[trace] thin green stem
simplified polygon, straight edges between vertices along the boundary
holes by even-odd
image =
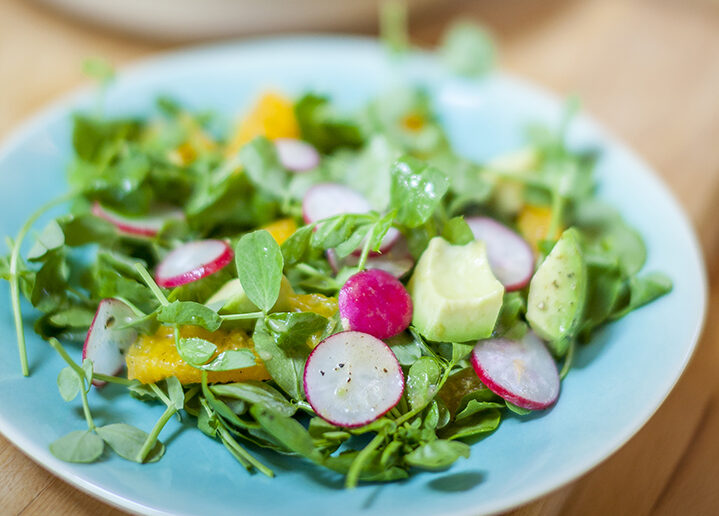
[[[145,267],[139,262],[135,263],[135,268],[138,272],[143,280],[158,300],[164,307],[170,304],[168,300],[162,291],[153,279]]]
[[[559,374],[560,380],[564,378],[568,373],[571,368],[573,361],[575,351],[576,343],[573,339],[570,343],[563,365]]]
[[[17,341],[22,373],[25,376],[29,376],[29,369],[20,302],[19,274],[20,248],[25,237],[36,221],[45,213],[50,209],[75,197],[78,194],[74,191],[49,202],[42,206],[29,217],[20,229],[11,250],[10,266],[9,271],[9,279],[11,295],[11,305],[13,310]]]
[[[257,319],[263,317],[265,314],[262,312],[253,312],[249,313],[239,314],[234,314],[220,315],[220,318],[224,321],[233,321],[240,320]]]
[[[372,229],[368,235],[363,246],[362,251],[357,267],[358,271],[363,271],[370,251],[370,243],[372,239],[372,236],[378,225],[373,225]]]
[[[83,373],[81,376],[82,387],[80,390],[82,401],[83,407],[83,411],[88,427],[89,431],[95,431],[95,425],[90,412],[89,403],[87,399],[87,391],[85,388],[85,377]]]
[[[385,431],[379,433],[360,451],[350,467],[345,480],[345,487],[351,489],[357,486],[362,469],[372,453],[380,446],[386,437]]]
[[[139,383],[135,380],[130,380],[126,378],[111,376],[99,373],[93,373],[93,379],[104,382],[117,384],[126,386],[130,386]]]
[[[56,338],[51,337],[48,341],[51,346],[75,372],[83,378],[85,377],[85,373],[83,369],[71,358],[64,348]]]
[[[170,419],[178,410],[173,406],[168,406],[160,418],[156,423],[153,428],[138,454],[137,460],[142,463],[150,452],[155,446],[160,433]]]
[[[223,441],[226,445],[231,447],[237,454],[259,471],[270,478],[274,478],[274,472],[254,457],[241,446],[223,426],[220,426],[218,430]]]
[[[48,341],[51,346],[75,372],[79,376],[82,386],[80,390],[83,407],[83,411],[89,430],[94,431],[95,429],[95,425],[91,415],[87,398],[87,390],[89,390],[89,384],[87,389],[85,388],[86,382],[85,371],[79,366],[75,362],[67,353],[64,348],[57,339],[51,337]],[[96,377],[94,373],[92,377]]]
[[[155,383],[150,383],[152,384],[148,384],[153,391],[163,402],[163,403],[169,407],[174,405],[171,401],[165,394]]]
[[[148,314],[146,314],[141,310],[133,303],[124,297],[120,296],[114,296],[114,299],[116,299],[126,304],[134,313],[137,317],[142,318],[146,316]]]

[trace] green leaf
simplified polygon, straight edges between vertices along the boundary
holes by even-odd
[[[265,230],[257,230],[242,237],[237,244],[235,250],[235,259],[239,278],[243,288],[249,299],[264,312],[269,312],[274,305],[278,298],[282,279],[283,257],[279,246],[272,236]]]
[[[364,225],[359,227],[351,234],[352,235],[336,247],[337,256],[341,259],[344,259],[360,247],[374,226],[371,225]]]
[[[195,337],[191,338],[183,338],[179,339],[178,353],[182,356],[183,360],[193,366],[200,366],[212,358],[217,349],[216,344],[200,338]]]
[[[273,411],[260,405],[253,405],[250,410],[251,413],[260,424],[262,428],[288,449],[317,463],[322,462],[323,458],[321,453],[315,448],[313,440],[308,431],[296,420],[292,418]]]
[[[62,229],[56,220],[51,220],[37,237],[35,242],[27,257],[30,261],[40,259],[49,251],[62,247],[65,243],[65,237]]]
[[[453,24],[444,36],[440,48],[440,53],[446,65],[454,72],[460,75],[473,77],[485,75],[493,68],[495,60],[495,50],[492,38],[485,29],[474,22],[467,20],[462,20]]]
[[[494,401],[480,401],[472,398],[463,409],[457,413],[455,420],[459,421],[482,411],[494,408],[503,408],[505,404]]]
[[[288,186],[288,174],[280,164],[274,144],[265,137],[260,136],[245,144],[240,151],[240,160],[248,176],[255,185],[266,194],[276,197],[283,198]]]
[[[222,352],[214,359],[210,362],[199,367],[207,371],[226,371],[246,368],[256,365],[255,356],[251,350],[247,349],[242,349],[238,350],[230,350]]]
[[[87,388],[89,391],[93,377],[93,364],[92,360],[88,359],[83,359],[81,366],[85,374],[85,380],[87,383]]]
[[[57,458],[66,462],[83,463],[91,463],[99,459],[103,452],[104,446],[103,440],[96,434],[88,430],[81,431],[73,431],[50,444],[49,448],[52,454]]]
[[[223,397],[241,400],[253,405],[259,405],[285,416],[293,416],[297,409],[296,406],[288,402],[284,396],[270,385],[264,382],[250,380],[237,383],[212,385],[210,388],[215,395]]]
[[[283,349],[276,344],[274,339],[265,328],[258,326],[253,335],[255,350],[263,361],[270,375],[280,388],[286,392],[292,399],[299,400],[304,398],[303,394],[302,383],[305,362],[309,353],[309,348],[303,349],[296,347],[289,349]]]
[[[416,361],[410,368],[407,376],[406,385],[406,394],[412,409],[423,407],[430,402],[436,393],[442,372],[442,369],[435,358],[425,356]]]
[[[274,313],[267,316],[265,322],[267,329],[274,335],[276,344],[282,348],[290,348],[296,346],[307,346],[307,339],[311,336],[322,331],[327,327],[328,319],[320,315],[313,312],[284,312],[280,313]]]
[[[77,373],[74,369],[68,366],[62,369],[58,375],[57,382],[59,391],[63,399],[67,402],[72,401],[79,393],[82,386],[82,382]]]
[[[452,348],[451,363],[456,364],[460,361],[467,357],[472,351],[474,346],[470,344],[460,343],[451,343]]]
[[[498,427],[501,420],[501,412],[497,409],[484,410],[459,422],[452,423],[443,429],[440,433],[441,438],[452,440],[462,438],[475,437],[479,435],[493,431]]]
[[[315,248],[323,250],[336,247],[340,245],[352,236],[359,226],[374,222],[374,216],[367,214],[346,214],[327,219],[316,226],[316,230],[313,234],[311,240],[311,245]]]
[[[446,222],[442,230],[441,236],[453,245],[464,245],[475,240],[474,235],[472,231],[462,216],[458,216],[451,219]]]
[[[147,433],[133,426],[123,423],[117,423],[99,427],[95,430],[105,443],[106,443],[120,456],[127,460],[135,462],[140,462],[138,458],[144,444],[148,437]],[[144,460],[145,463],[157,462],[164,454],[165,448],[164,444],[158,440],[155,445]]]
[[[405,456],[405,461],[412,466],[423,469],[432,470],[439,470],[447,468],[458,459],[462,457],[468,458],[470,454],[470,450],[469,446],[461,442],[445,440],[440,439],[426,443],[417,448]]]
[[[532,410],[520,407],[513,404],[505,400],[505,404],[508,409],[512,412],[518,415],[522,416],[527,415],[533,412]]]
[[[87,329],[91,324],[95,314],[95,311],[87,308],[77,306],[73,306],[65,310],[61,310],[51,315],[50,318],[51,323],[59,327],[71,327]]]
[[[615,320],[620,318],[632,311],[668,293],[672,290],[673,286],[672,280],[665,274],[658,272],[652,272],[640,277],[635,276],[630,278],[629,285],[629,302],[623,307],[619,309],[612,314],[611,319]]]
[[[386,342],[391,348],[397,359],[402,366],[410,366],[416,362],[422,355],[422,350],[418,342],[405,332],[386,340]]]
[[[157,317],[159,321],[167,324],[178,325],[192,325],[199,326],[209,331],[216,331],[220,327],[222,320],[218,314],[206,306],[192,301],[174,301],[169,304],[161,307]]]
[[[449,180],[442,172],[418,159],[405,155],[397,160],[392,167],[391,174],[390,202],[391,207],[397,210],[397,220],[410,228],[415,228],[425,223],[433,214],[439,205],[449,186]]]
[[[175,409],[180,410],[184,407],[185,401],[185,397],[183,388],[179,380],[174,376],[166,378],[167,389],[169,398],[174,405]]]
[[[307,225],[298,229],[286,240],[281,244],[281,251],[286,265],[292,265],[301,261],[308,249],[314,228],[314,225]]]
[[[306,94],[295,105],[295,114],[299,125],[302,138],[314,146],[323,154],[328,154],[341,147],[358,148],[363,144],[363,138],[359,127],[352,121],[340,118],[333,110],[328,99],[324,97],[311,94]]]

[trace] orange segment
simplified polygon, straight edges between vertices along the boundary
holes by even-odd
[[[182,384],[199,383],[201,379],[201,371],[185,363],[176,351],[174,336],[174,328],[162,325],[155,334],[150,336],[143,335],[131,346],[126,355],[126,360],[129,379],[136,379],[143,383],[154,383],[170,376],[176,376]],[[181,338],[198,337],[214,343],[220,352],[241,349],[254,349],[254,345],[250,337],[242,330],[220,331],[211,332],[195,326],[183,326],[180,331]],[[257,356],[257,365],[243,369],[208,373],[208,382],[213,383],[223,383],[250,380],[263,380],[271,378],[261,360]]]
[[[548,238],[548,232],[550,227],[552,214],[551,208],[547,206],[533,205],[527,204],[522,207],[519,213],[517,224],[519,230],[523,237],[528,241],[536,252],[539,242]],[[551,238],[558,239],[562,230],[558,230],[556,234]]]
[[[327,318],[332,316],[338,311],[337,299],[333,297],[327,297],[321,294],[295,294],[289,300],[290,310],[298,312],[312,312]]]
[[[227,154],[234,154],[245,144],[258,136],[264,136],[270,139],[283,138],[299,138],[299,127],[295,116],[293,103],[288,98],[273,92],[266,92],[256,103],[239,125],[228,146]]]
[[[261,228],[267,230],[276,241],[280,245],[290,237],[297,229],[297,225],[293,219],[289,218],[279,219]]]

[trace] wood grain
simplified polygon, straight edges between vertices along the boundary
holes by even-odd
[[[447,1],[441,6],[412,16],[412,35],[419,44],[434,45],[448,22],[458,14],[485,22],[499,39],[502,66],[562,94],[578,93],[589,111],[648,160],[676,194],[697,227],[710,266],[716,269],[719,234],[713,209],[719,204],[719,1],[644,0],[508,0],[502,1]],[[712,281],[708,325],[695,355],[682,379],[654,417],[626,446],[588,474],[568,486],[512,512],[515,516],[687,514],[719,514],[719,492],[715,486],[719,471],[719,351],[719,282]],[[0,0],[0,136],[47,102],[84,81],[79,62],[88,55],[102,55],[118,65],[163,49],[162,45],[105,33],[19,0]],[[0,514],[115,515],[124,513],[88,496],[47,473],[0,436]]]

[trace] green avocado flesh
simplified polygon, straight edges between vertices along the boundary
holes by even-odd
[[[578,232],[571,228],[564,232],[547,257],[538,269],[531,280],[528,295],[527,320],[534,331],[543,339],[548,341],[550,349],[558,356],[564,355],[579,326],[585,301],[587,288],[587,275],[585,262],[582,254]]]
[[[502,303],[504,287],[494,276],[489,266],[484,242],[474,241],[462,246],[451,245],[440,237],[434,237],[419,260],[408,286],[413,304],[413,324],[419,333],[429,340],[445,342],[464,342],[489,337],[493,331]]]

